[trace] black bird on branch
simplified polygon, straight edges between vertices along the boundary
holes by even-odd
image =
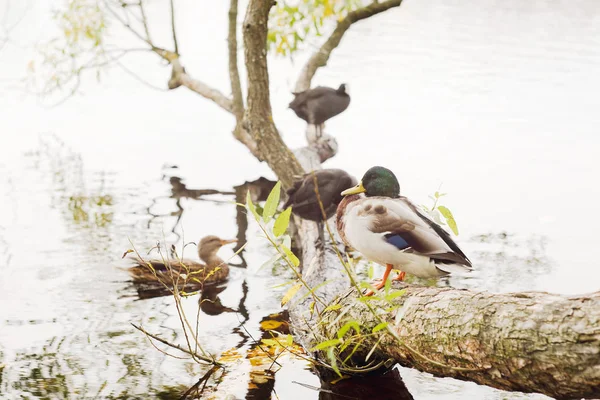
[[[293,186],[287,190],[288,199],[283,207],[284,209],[292,205],[292,213],[301,218],[317,222],[319,227],[319,237],[323,242],[323,214],[316,194],[315,185],[316,180],[320,200],[323,206],[327,219],[331,218],[336,212],[338,204],[342,201],[343,197],[341,193],[345,188],[353,186],[359,181],[345,171],[340,169],[322,169],[305,174],[302,178],[295,181]]]
[[[288,105],[296,114],[300,118],[304,120],[310,125],[314,125],[317,137],[322,136],[324,122],[346,110],[350,102],[350,97],[347,91],[346,84],[341,84],[338,89],[320,86],[297,93],[292,93],[296,98]]]

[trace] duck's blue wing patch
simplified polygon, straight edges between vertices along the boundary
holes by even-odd
[[[391,244],[398,248],[399,250],[403,250],[408,248],[411,247],[408,243],[403,237],[396,233],[389,233],[384,235],[386,241]]]

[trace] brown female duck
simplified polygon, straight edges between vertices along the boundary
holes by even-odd
[[[189,259],[176,259],[164,260],[160,259],[142,260],[137,257],[133,259],[138,264],[128,269],[135,285],[171,287],[176,284],[178,288],[185,288],[189,290],[198,290],[204,286],[222,282],[227,279],[229,272],[229,267],[226,262],[217,255],[218,250],[224,245],[237,242],[237,239],[227,240],[212,235],[202,238],[198,246],[198,256],[205,264]]]

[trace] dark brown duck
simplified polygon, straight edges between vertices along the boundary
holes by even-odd
[[[357,179],[350,175],[346,171],[339,169],[321,169],[313,172],[316,177],[319,195],[328,219],[335,214],[337,207],[343,197],[340,192],[357,184]],[[323,221],[322,214],[315,191],[315,180],[312,173],[308,173],[294,183],[293,187],[286,191],[289,197],[283,208],[292,207],[292,212],[301,218],[317,222]]]
[[[350,102],[350,97],[346,89],[346,84],[341,84],[338,89],[320,86],[297,93],[292,93],[295,97],[289,106],[296,114],[300,118],[304,120],[308,123],[316,126],[318,136],[322,135],[323,126],[324,122],[346,110]]]

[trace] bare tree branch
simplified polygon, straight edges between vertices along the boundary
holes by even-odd
[[[144,38],[143,35],[138,32],[114,10],[109,6],[108,2],[104,0],[104,3],[108,11],[126,28],[139,39],[148,44],[155,53],[172,65],[173,70],[171,79],[168,87],[172,89],[182,85],[208,99],[213,101],[219,106],[228,112],[233,113],[233,102],[228,97],[218,90],[211,87],[203,82],[193,78],[187,74],[179,59],[179,55],[177,52],[177,40],[175,31],[173,7],[171,8],[173,36],[176,48],[175,52],[155,46],[149,38],[149,32],[146,28],[147,26],[145,17],[143,17],[143,21],[146,32],[148,38]],[[142,3],[140,1],[140,8]]]
[[[179,54],[177,37],[176,33],[175,22],[174,0],[170,0],[171,23],[173,42],[174,42],[175,54]]]
[[[229,15],[228,38],[229,71],[232,91],[234,113],[239,122],[243,118],[244,106],[238,66],[237,51],[237,26],[238,4],[238,0],[231,0],[230,4]]]
[[[344,35],[351,25],[359,21],[401,5],[402,0],[389,0],[381,3],[375,2],[365,7],[356,10],[349,13],[343,20],[339,22],[334,30],[325,43],[321,46],[319,50],[312,55],[303,68],[297,81],[295,87],[295,92],[300,92],[309,89],[312,79],[319,68],[326,65],[333,50],[338,47]]]
[[[229,71],[231,87],[233,99],[233,113],[236,118],[236,125],[233,132],[234,137],[239,141],[248,147],[252,154],[261,161],[263,161],[255,141],[250,133],[243,127],[244,105],[239,73],[237,47],[237,27],[238,5],[238,0],[231,0],[229,12],[228,41]]]
[[[170,61],[177,81],[184,86],[196,93],[212,101],[225,110],[233,114],[233,103],[231,99],[218,90],[213,88],[198,80],[193,78],[185,72],[185,70],[181,64],[179,58],[177,57]]]

